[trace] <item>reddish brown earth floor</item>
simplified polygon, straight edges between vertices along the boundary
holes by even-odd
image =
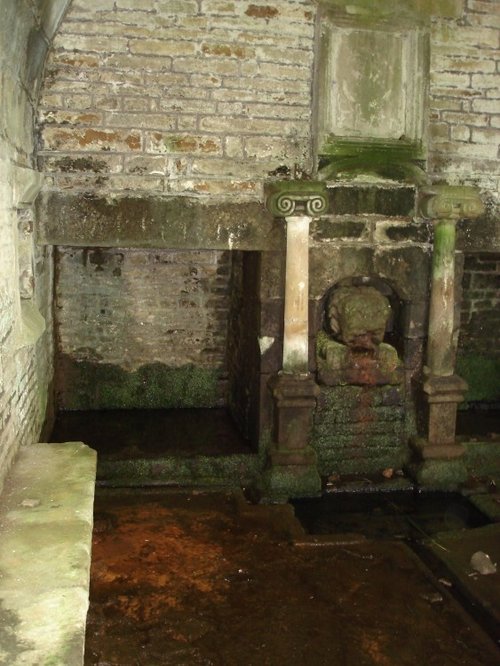
[[[249,506],[236,496],[150,492],[100,491],[97,496],[93,553],[91,599],[87,632],[86,665],[119,666],[283,666],[375,666],[496,666],[500,658],[494,646],[439,584],[434,582],[413,553],[403,543],[386,541],[330,546],[292,545],[298,530],[289,507]]]

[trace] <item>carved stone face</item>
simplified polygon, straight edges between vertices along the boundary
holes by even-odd
[[[374,350],[383,340],[387,322],[391,312],[391,307],[387,298],[373,287],[362,286],[360,287],[342,287],[334,291],[327,302],[327,316],[331,333],[338,340],[355,350]]]

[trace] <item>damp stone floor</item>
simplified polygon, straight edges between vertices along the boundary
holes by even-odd
[[[98,488],[95,503],[90,605],[87,622],[85,666],[285,666],[493,666],[500,665],[500,652],[494,638],[455,600],[453,576],[432,572],[403,541],[370,539],[358,534],[308,535],[299,523],[291,505],[252,505],[239,492],[213,493],[159,489],[120,489]],[[464,530],[469,542],[456,537],[442,546],[458,567],[458,578],[472,579],[468,551],[483,542],[470,536],[475,530]],[[482,577],[485,588],[498,590],[487,602],[500,604],[499,573]],[[488,546],[500,555],[499,525],[488,536]],[[436,534],[431,541],[440,545],[441,537]]]
[[[471,475],[470,501],[490,515],[485,524],[446,524],[444,533],[410,535],[418,540],[420,550],[394,530],[381,538],[377,512],[366,512],[359,522],[337,525],[328,533],[308,534],[295,515],[293,505],[251,504],[241,491],[258,471],[258,458],[222,410],[182,410],[182,414],[167,411],[141,413],[68,413],[59,416],[52,441],[83,440],[98,451],[98,482],[95,501],[90,600],[86,635],[85,666],[211,666],[366,666],[500,666],[500,573],[481,575],[471,569],[470,559],[473,552],[483,549],[500,566],[500,440],[496,421],[476,438],[466,432],[466,453]],[[360,485],[346,480],[345,487],[351,491]],[[215,462],[221,476],[213,476]]]

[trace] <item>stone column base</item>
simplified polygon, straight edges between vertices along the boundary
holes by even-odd
[[[458,404],[462,402],[468,387],[466,382],[457,375],[440,377],[431,375],[424,380],[423,389],[428,405],[429,412],[428,417],[428,442],[431,447],[444,447],[455,446],[456,418]],[[446,452],[442,457],[450,457]]]
[[[321,491],[321,481],[317,468],[317,457],[309,442],[312,425],[312,420],[319,389],[310,374],[297,375],[281,373],[271,378],[269,386],[274,398],[274,424],[273,443],[268,453],[268,463],[261,480],[260,489],[264,498],[274,501],[285,501],[290,497],[318,496]]]
[[[444,489],[453,489],[464,483],[467,479],[467,471],[462,459],[465,450],[463,446],[457,443],[455,438],[457,406],[462,400],[467,387],[466,381],[455,375],[441,377],[430,375],[424,380],[423,389],[428,406],[428,437],[416,439],[410,443],[414,453],[414,460],[407,468],[407,473],[420,484],[428,487]]]
[[[303,465],[281,465],[276,467],[270,466],[264,470],[258,485],[258,489],[263,502],[287,502],[290,498],[309,497],[316,497],[321,495],[322,486],[321,479],[317,470],[316,465],[307,466]]]
[[[410,463],[405,468],[405,472],[420,485],[430,489],[443,490],[456,490],[466,482],[468,475],[464,462],[461,458],[445,459],[428,459]]]

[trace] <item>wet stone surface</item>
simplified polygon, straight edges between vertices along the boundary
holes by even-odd
[[[71,441],[76,439],[84,441],[98,452],[99,456],[111,459],[125,459],[142,458],[172,455],[184,457],[199,455],[223,455],[252,452],[247,443],[241,436],[226,410],[222,409],[161,409],[156,410],[118,410],[59,412],[51,438],[53,442]]]
[[[494,646],[402,542],[384,541],[320,547],[309,546],[289,506],[251,506],[238,495],[146,491],[134,492],[100,490],[96,498],[90,611],[87,625],[86,666],[219,665],[271,666],[308,664],[346,666],[437,665],[490,666],[500,662]]]

